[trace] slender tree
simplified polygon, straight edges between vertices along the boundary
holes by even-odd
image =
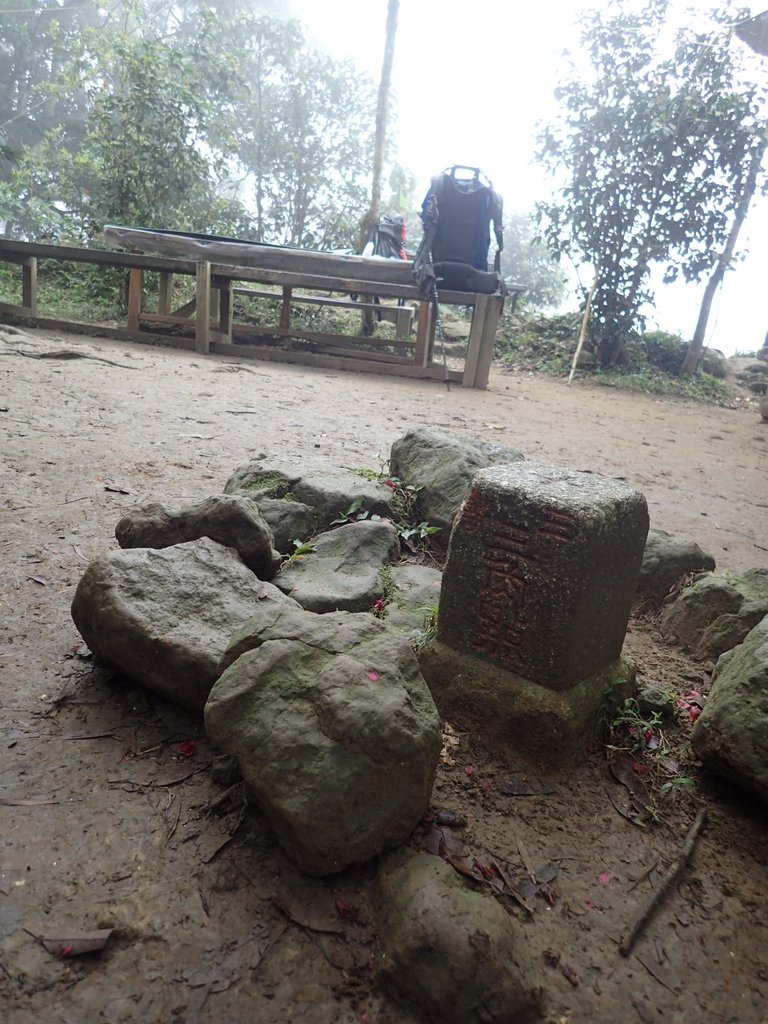
[[[373,164],[370,203],[360,223],[358,239],[358,251],[362,251],[369,233],[379,219],[381,206],[383,171],[387,136],[387,123],[390,101],[391,74],[393,65],[399,6],[399,0],[388,0],[384,55],[378,92]]]
[[[694,24],[680,30],[670,51],[660,51],[659,40],[665,29],[668,0],[651,0],[637,13],[618,2],[585,17],[581,40],[593,68],[585,76],[574,72],[558,91],[564,108],[561,118],[541,134],[541,157],[566,180],[554,201],[540,206],[545,236],[554,252],[592,265],[597,279],[590,324],[591,337],[603,366],[617,362],[630,333],[643,325],[642,307],[652,299],[647,281],[653,264],[665,265],[665,280],[697,280],[712,269],[727,242],[732,216],[743,202],[754,152],[762,147],[762,124],[757,86],[740,84],[727,30],[704,33]]]

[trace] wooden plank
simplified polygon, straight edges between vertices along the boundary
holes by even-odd
[[[20,262],[32,256],[42,259],[52,259],[158,271],[163,270],[190,275],[194,275],[196,265],[194,261],[190,260],[90,248],[83,248],[24,242],[14,240],[0,239],[0,261]]]
[[[139,330],[143,282],[143,271],[140,269],[131,269],[129,272],[127,324],[128,330],[136,332]]]
[[[487,296],[486,309],[474,380],[472,387],[480,389],[487,389],[493,355],[498,322],[503,306],[503,297],[496,295]]]
[[[171,310],[173,290],[173,273],[163,270],[159,275],[158,313],[163,314],[170,314]]]
[[[200,261],[197,266],[196,285],[195,350],[202,354],[208,353],[210,349],[211,290],[211,264],[206,261]]]
[[[400,306],[388,306],[381,303],[368,303],[341,299],[330,296],[322,296],[298,294],[294,291],[291,300],[293,304],[302,304],[364,310],[375,310],[392,313],[399,315],[403,313],[412,317],[416,312],[416,307],[412,305]],[[260,298],[279,302],[283,299],[281,292],[243,287],[233,287],[233,293],[238,296]]]
[[[472,318],[470,329],[462,383],[468,387],[474,387],[487,309],[487,296],[478,295]]]
[[[29,257],[22,265],[22,305],[30,311],[30,315],[34,317],[37,312],[37,257]]]
[[[219,322],[221,334],[222,332],[230,341],[232,337],[233,319],[233,306],[232,295],[233,289],[231,281],[223,282],[217,281],[216,286],[218,290],[220,298]]]
[[[394,308],[395,318],[395,330],[396,338],[403,340],[409,339],[411,333],[413,318],[413,308],[408,306],[399,306]]]
[[[281,329],[286,330],[290,328],[291,314],[291,302],[292,288],[289,286],[285,286],[282,292],[282,301],[280,313],[279,325]]]
[[[290,363],[325,368],[397,376],[435,381],[444,381],[444,372],[442,367],[418,367],[411,365],[395,365],[359,359],[347,359],[343,357],[312,353],[304,350],[295,350],[276,348],[265,348],[253,345],[214,344],[211,350],[217,354],[269,361]],[[449,371],[449,379],[455,383],[461,383],[462,375],[456,371]]]
[[[17,316],[21,318],[31,318],[30,308],[22,305],[2,302],[0,302],[0,313],[12,316]]]
[[[378,282],[354,280],[349,278],[328,277],[245,267],[230,267],[220,264],[212,264],[212,272],[235,280],[252,281],[264,284],[272,284],[319,291],[333,291],[418,300],[419,292],[415,285],[395,284],[383,284]]]
[[[294,328],[285,329],[255,325],[248,325],[237,323],[234,327],[234,336],[246,336],[283,338],[313,341],[328,343],[337,343],[346,342],[355,347],[362,345],[372,345],[391,346],[397,348],[414,348],[414,342],[395,339],[377,338],[359,335],[344,335],[305,331]]]
[[[416,339],[416,347],[414,355],[415,365],[425,367],[429,365],[430,358],[429,345],[430,341],[433,315],[433,307],[431,302],[422,301],[419,305]]]
[[[40,316],[32,317],[25,315],[18,314],[20,320],[28,321],[39,327],[54,330],[60,330],[93,337],[103,337],[142,343],[148,345],[157,345],[194,351],[194,339],[180,336],[160,335],[143,331],[135,332],[102,324]]]

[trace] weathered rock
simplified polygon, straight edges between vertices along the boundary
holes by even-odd
[[[520,1024],[538,1019],[541,991],[534,976],[526,938],[519,923],[492,898],[470,890],[443,859],[425,854],[399,850],[384,863],[377,878],[376,915],[381,947],[378,967],[383,982],[396,998],[415,1009],[423,1020],[438,1024]]]
[[[186,508],[176,508],[158,503],[150,503],[132,510],[119,521],[114,532],[121,548],[163,548],[207,537],[226,547],[235,548],[243,562],[262,580],[271,580],[281,564],[281,556],[273,544],[273,535],[257,504],[248,498],[232,495],[220,495],[210,497]]]
[[[290,555],[294,553],[296,541],[306,542],[318,532],[317,516],[311,507],[301,502],[275,498],[259,498],[256,502],[264,519],[272,530],[275,548],[284,555]]]
[[[390,469],[392,474],[412,486],[420,488],[416,500],[416,508],[420,517],[441,530],[433,539],[446,548],[456,513],[469,492],[473,476],[479,470],[490,466],[520,462],[525,457],[520,453],[487,441],[465,437],[434,428],[418,428],[408,432],[404,437],[394,442],[391,448]]]
[[[499,665],[532,681],[560,691],[608,667],[619,659],[648,530],[648,514],[645,496],[616,480],[537,463],[523,462],[479,471],[452,533],[442,584],[437,636],[442,643]]]
[[[206,729],[214,745],[236,757],[253,799],[263,811],[288,855],[309,875],[332,874],[403,842],[428,808],[441,744],[440,720],[406,638],[368,614],[331,613],[322,616],[295,610],[279,614],[268,626],[264,615],[248,636],[243,630],[222,662],[243,651],[222,673],[211,693],[205,710]]]
[[[397,532],[389,520],[352,522],[314,538],[314,551],[284,564],[274,583],[308,610],[320,613],[338,610],[355,611],[372,611],[376,601],[383,598],[386,583],[380,569],[396,560],[400,550]]]
[[[742,644],[719,659],[714,673],[712,689],[692,732],[692,748],[707,768],[732,780],[768,802],[768,615],[747,634]]]
[[[634,693],[635,671],[632,663],[621,659],[563,690],[556,691],[500,667],[432,640],[417,651],[421,671],[442,717],[458,727],[481,736],[487,742],[514,749],[542,763],[558,764],[587,749],[598,737],[602,724],[601,713],[606,699],[621,700]]]
[[[703,354],[701,365],[703,371],[718,379],[725,379],[728,371],[728,362],[727,358],[722,351],[714,349],[706,349]]]
[[[768,612],[768,569],[753,569],[741,574],[713,575],[697,580],[664,603],[660,624],[663,632],[672,634],[698,658],[715,658],[742,642],[748,633]]]
[[[237,468],[227,481],[224,490],[226,494],[242,493],[259,503],[264,499],[279,499],[301,503],[312,510],[317,530],[326,529],[358,500],[360,510],[383,516],[391,516],[392,491],[382,483],[370,480],[352,470],[333,466],[320,459],[298,458],[274,456],[261,456]]]
[[[414,564],[393,565],[390,571],[390,585],[386,593],[388,601],[384,610],[384,620],[386,624],[398,629],[412,640],[423,634],[427,621],[435,618],[439,602],[442,577],[442,572],[430,566]]]
[[[263,606],[295,604],[272,585],[258,580],[233,551],[207,538],[159,549],[143,548],[120,549],[90,563],[79,583],[72,604],[72,619],[94,655],[124,675],[173,702],[195,709],[202,709],[217,675],[218,663],[233,632]]]
[[[647,537],[635,599],[656,602],[660,602],[678,580],[690,573],[715,570],[715,558],[704,551],[697,543],[677,538],[662,530],[650,529]]]

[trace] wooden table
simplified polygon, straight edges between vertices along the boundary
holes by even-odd
[[[491,295],[440,291],[440,304],[471,307],[472,317],[463,369],[445,369],[435,346],[434,305],[422,299],[414,282],[412,262],[325,253],[171,233],[143,232],[139,229],[107,228],[103,234],[111,241],[120,232],[119,244],[135,248],[150,245],[160,253],[113,251],[0,240],[0,260],[20,265],[22,276],[22,303],[0,302],[0,312],[44,326],[85,330],[140,341],[159,341],[199,351],[349,370],[449,381],[475,388],[487,387],[497,324],[506,299],[498,292]],[[128,274],[128,306],[126,328],[54,319],[40,315],[37,280],[38,260],[65,260],[124,268]],[[395,323],[394,339],[306,330],[292,321],[294,309],[300,305],[340,306],[371,314],[380,311]],[[234,299],[248,296],[275,301],[280,307],[278,327],[239,323],[233,317]],[[173,278],[178,275],[195,278],[194,299],[173,309]],[[157,313],[141,309],[146,274],[158,275]],[[159,329],[174,329],[175,336],[160,334]],[[512,288],[512,302],[524,289]]]

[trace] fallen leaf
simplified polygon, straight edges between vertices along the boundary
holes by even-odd
[[[17,799],[0,796],[0,805],[5,806],[29,806],[52,805],[56,804],[60,801],[55,800],[51,800],[44,798],[23,798]]]
[[[567,965],[562,964],[560,968],[562,974],[573,987],[578,987],[579,983],[579,979],[574,969]]]
[[[112,927],[88,933],[83,933],[65,937],[38,937],[47,951],[56,956],[65,958],[95,952],[103,950],[113,931]]]
[[[676,991],[671,982],[668,973],[658,964],[649,958],[636,954],[635,957],[657,981],[671,992],[675,993]]]
[[[39,576],[28,576],[27,579],[38,584],[43,586],[47,586],[49,581],[45,577]]]
[[[115,483],[106,482],[104,486],[104,490],[110,492],[123,494],[128,495],[132,493],[130,490],[125,487]]]

